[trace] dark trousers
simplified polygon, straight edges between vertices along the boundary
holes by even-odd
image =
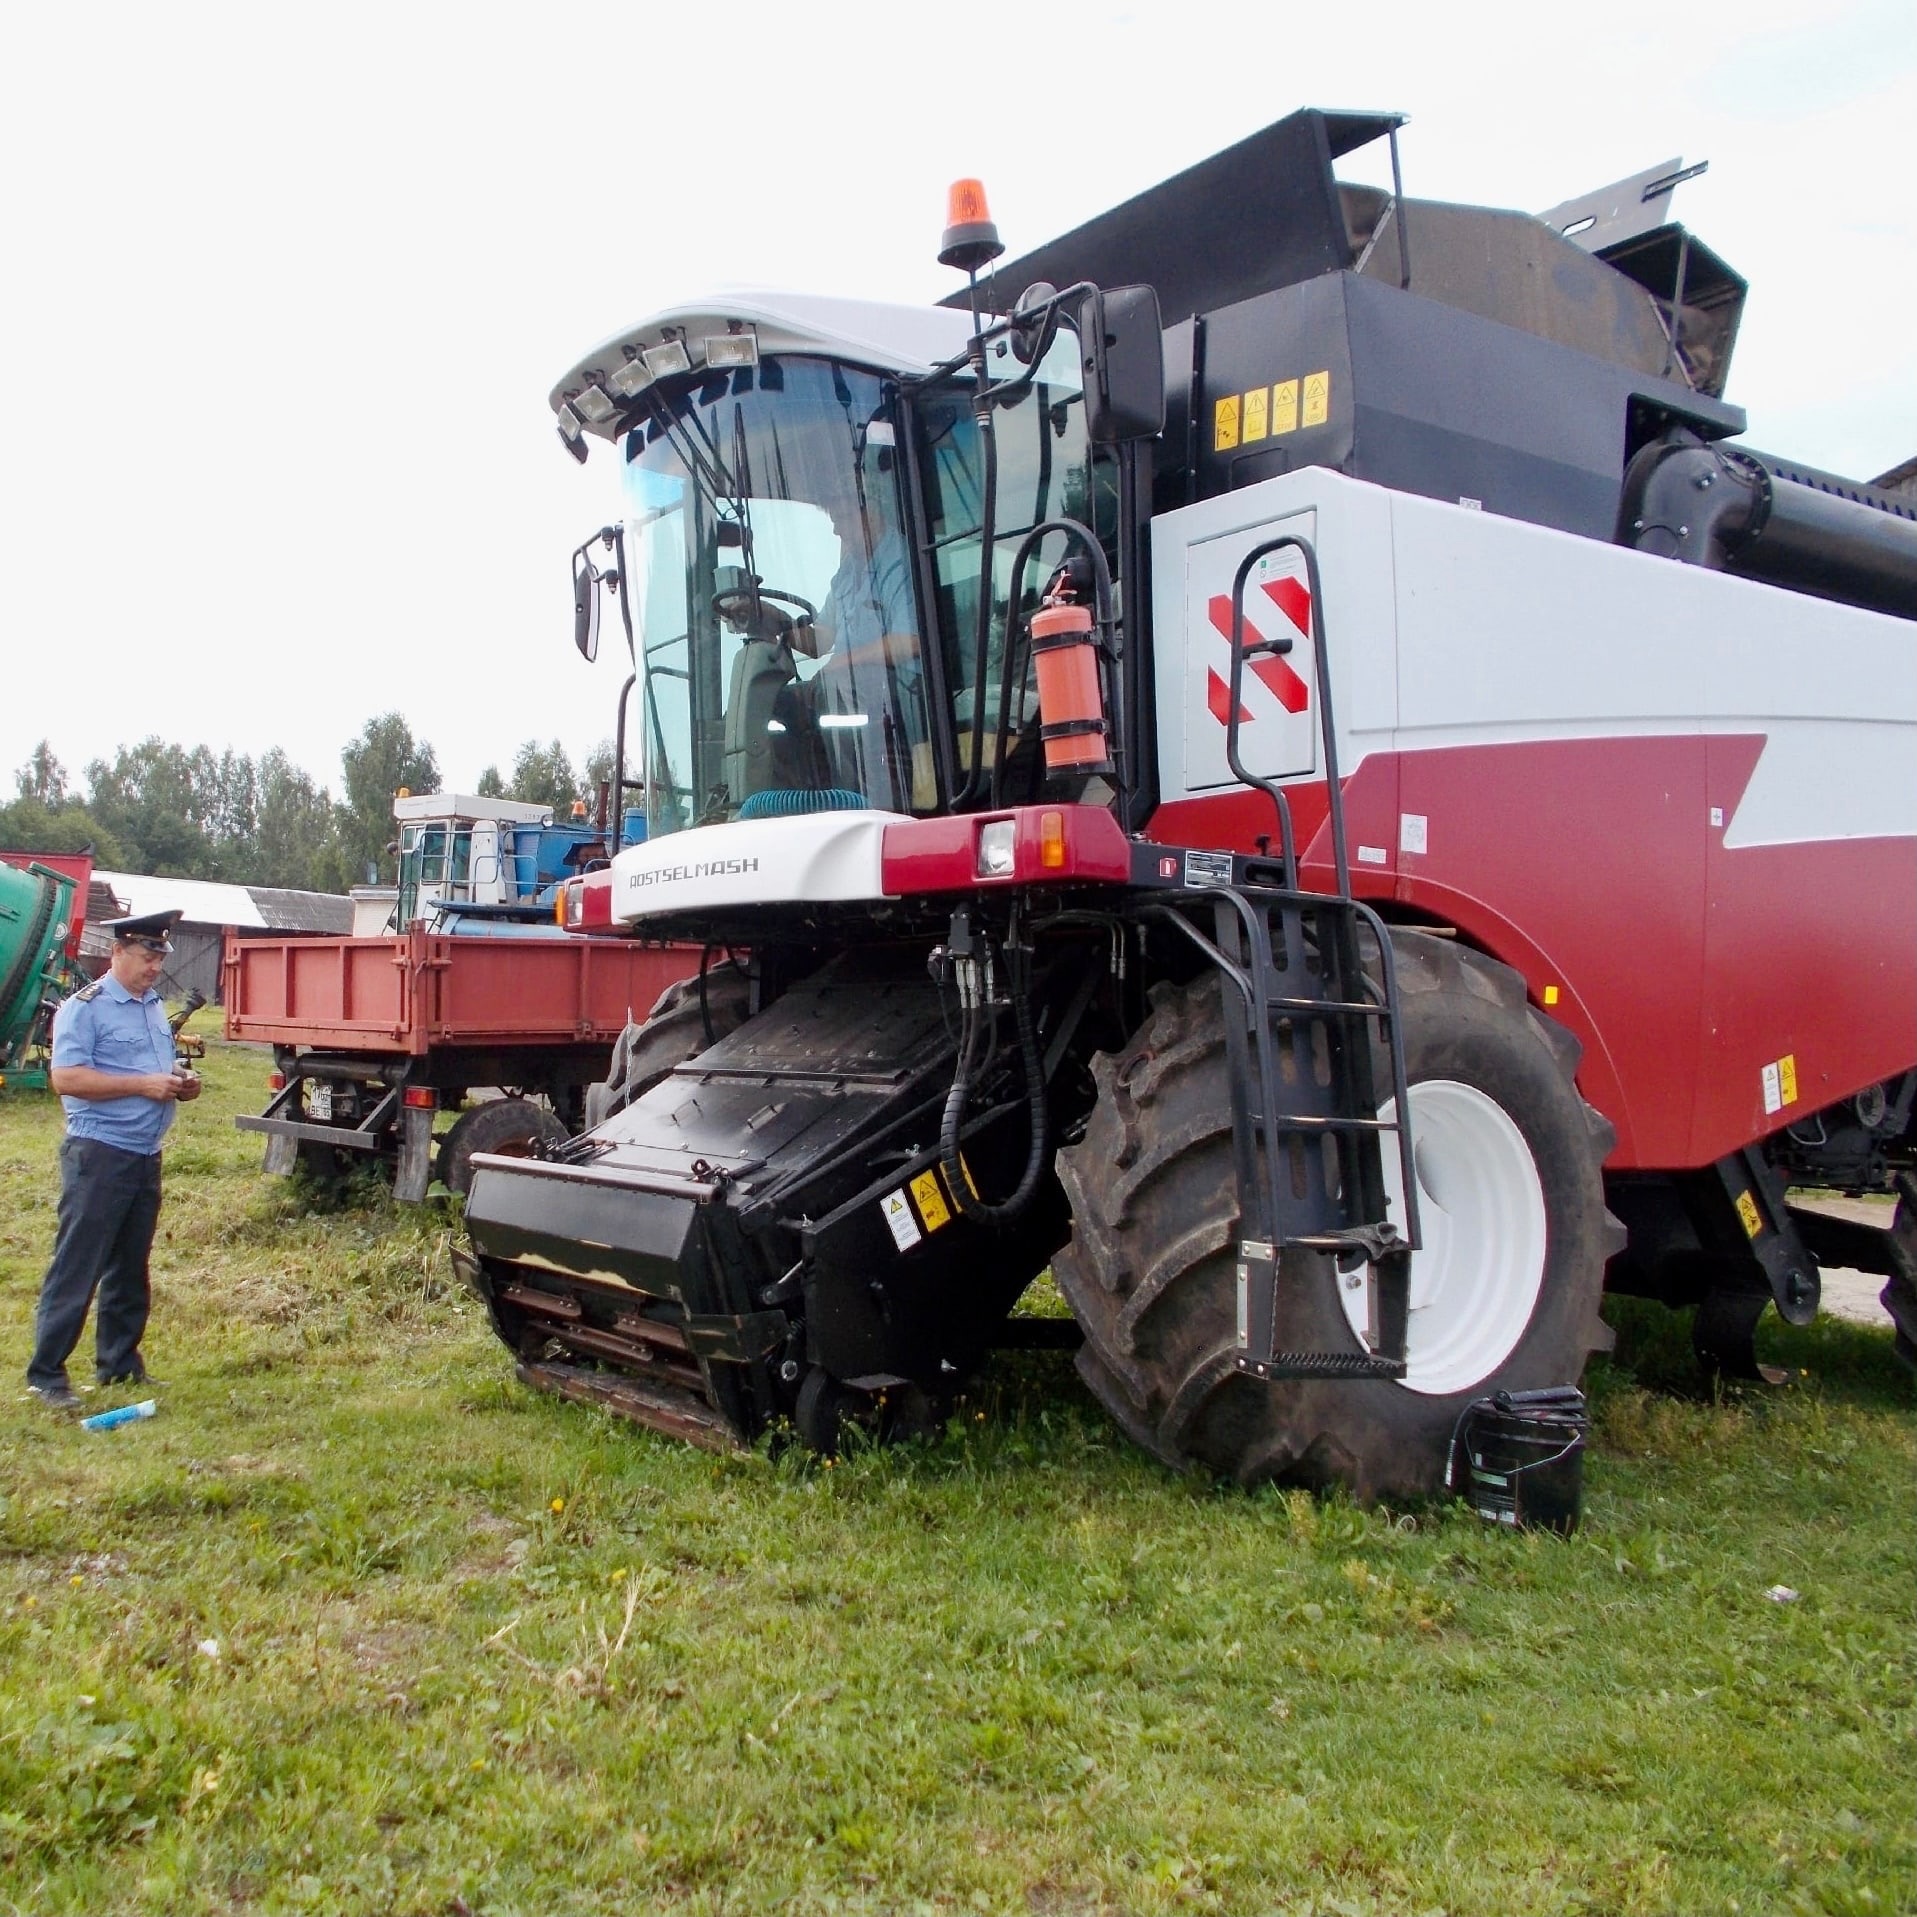
[[[37,1310],[35,1347],[27,1375],[30,1386],[65,1384],[67,1359],[78,1344],[90,1304],[99,1295],[95,1329],[96,1367],[100,1380],[143,1371],[140,1346],[149,1314],[149,1256],[161,1204],[161,1156],[130,1152],[93,1140],[67,1136],[59,1148],[62,1182],[53,1255],[42,1284]]]

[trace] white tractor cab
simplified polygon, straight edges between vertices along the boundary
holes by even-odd
[[[605,854],[600,831],[583,817],[555,825],[552,807],[525,802],[452,793],[412,794],[403,791],[394,799],[398,876],[385,926],[396,931],[421,922],[434,930],[484,934],[495,929],[519,934],[552,926],[552,903],[556,887]]]

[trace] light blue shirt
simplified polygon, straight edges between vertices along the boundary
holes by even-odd
[[[916,634],[918,629],[911,551],[901,532],[894,526],[883,531],[868,555],[850,541],[818,613],[818,623],[828,631],[833,651],[842,655],[891,633]]]
[[[162,999],[153,989],[136,998],[108,972],[92,987],[66,1000],[55,1015],[51,1064],[54,1070],[80,1066],[128,1076],[173,1071],[174,1045]],[[107,1099],[62,1098],[68,1134],[145,1155],[156,1155],[176,1113],[173,1103],[134,1095]]]

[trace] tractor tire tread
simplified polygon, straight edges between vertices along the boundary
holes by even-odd
[[[1074,1237],[1055,1259],[1055,1275],[1086,1337],[1077,1362],[1082,1378],[1128,1436],[1175,1469],[1195,1464],[1248,1484],[1271,1478],[1345,1483],[1361,1498],[1427,1494],[1439,1488],[1445,1440],[1461,1403],[1479,1389],[1563,1382],[1611,1338],[1599,1314],[1603,1267],[1622,1242],[1622,1229],[1603,1205],[1599,1166],[1615,1140],[1611,1127],[1578,1096],[1573,1078],[1582,1051],[1576,1038],[1531,1004],[1521,974],[1451,939],[1393,933],[1401,1011],[1437,1064],[1422,1075],[1446,1076],[1447,1047],[1485,1046],[1543,1102],[1549,1146],[1533,1148],[1554,1166],[1567,1249],[1546,1267],[1545,1289],[1507,1359],[1468,1393],[1420,1394],[1386,1381],[1303,1380],[1265,1386],[1237,1371],[1234,1286],[1237,1201],[1217,983],[1154,986],[1148,1014],[1128,1044],[1092,1062],[1097,1099],[1081,1140],[1059,1152],[1058,1168],[1074,1210]],[[1285,1268],[1300,1286],[1322,1288],[1314,1348],[1358,1350],[1320,1258],[1288,1252]]]

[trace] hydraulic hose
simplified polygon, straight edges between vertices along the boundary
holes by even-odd
[[[940,1161],[959,1212],[975,1220],[994,1225],[1009,1223],[1029,1206],[1042,1179],[1049,1121],[1042,1063],[1038,1048],[1027,979],[1021,976],[1012,985],[1014,1023],[1024,1073],[1031,1132],[1027,1161],[1017,1187],[999,1203],[986,1200],[973,1189],[960,1158],[960,1133],[964,1110],[972,1092],[979,1038],[989,1030],[990,1018],[975,1007],[966,1011],[956,1074],[945,1103],[940,1133]]]

